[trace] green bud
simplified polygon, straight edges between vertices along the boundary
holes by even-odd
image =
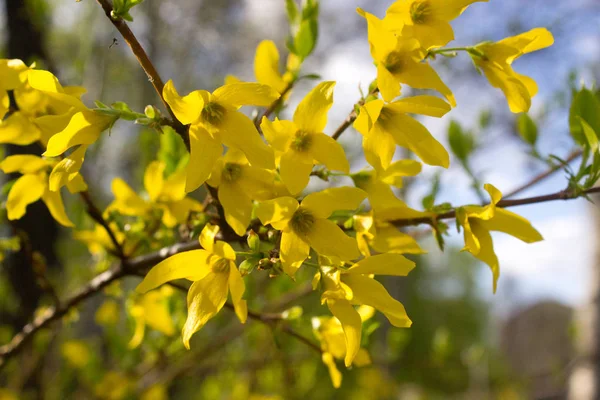
[[[250,258],[243,261],[242,262],[239,266],[239,271],[241,275],[241,276],[245,276],[249,274],[256,268],[258,264],[256,260],[257,259]]]
[[[259,236],[252,230],[251,229],[249,233],[248,232],[247,243],[250,249],[255,252],[259,252],[260,250],[260,244],[261,244]]]
[[[157,114],[157,112],[154,106],[151,105],[147,105],[144,110],[144,114],[150,119],[154,120],[156,118]]]
[[[282,319],[288,320],[292,320],[300,318],[303,314],[303,310],[302,307],[298,306],[294,306],[282,312],[281,315]]]

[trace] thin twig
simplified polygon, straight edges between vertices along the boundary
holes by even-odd
[[[505,199],[512,197],[536,185],[552,175],[556,172],[562,169],[563,165],[555,165],[555,166],[540,174],[534,177],[526,183],[516,188],[510,192],[504,195]],[[567,164],[573,161],[578,158],[582,155],[582,150],[575,150],[565,159],[565,163]]]
[[[510,199],[501,200],[496,206],[502,208],[541,203],[550,201],[561,200],[569,200],[579,198],[581,194],[579,194],[567,189],[555,193],[544,195],[512,200]],[[423,217],[407,219],[399,219],[391,222],[398,227],[409,226],[423,224],[433,224],[436,220],[445,219],[451,219],[456,217],[456,210],[452,210],[447,212],[429,217]],[[584,191],[584,194],[596,193],[600,192],[600,187],[595,187]]]
[[[125,21],[121,18],[113,19],[111,15],[113,8],[108,0],[96,0],[102,7],[107,17],[119,32],[134,54],[160,98],[165,108],[170,115],[173,121],[171,125],[182,137],[187,145],[189,141],[186,128],[178,121],[172,110],[162,95],[164,84],[156,69],[142,46]]]
[[[114,245],[116,254],[121,260],[125,260],[127,257],[124,252],[122,244],[118,241],[113,231],[106,220],[104,218],[100,210],[93,202],[90,195],[88,191],[80,192],[80,196],[86,205],[86,210],[89,216],[95,221],[103,227],[109,236],[111,241]]]
[[[283,104],[285,95],[292,89],[294,85],[294,81],[290,81],[281,93],[279,98],[278,98],[268,107],[265,110],[262,114],[258,114],[253,121],[255,126],[259,132],[261,131],[260,126],[263,117],[269,117],[279,106]]]
[[[357,114],[353,106],[353,109],[342,123],[334,132],[331,137],[336,141],[344,132],[356,119],[358,115]],[[354,106],[360,106],[365,105],[366,97],[358,101]],[[377,94],[379,90],[376,88],[370,92],[367,97]]]

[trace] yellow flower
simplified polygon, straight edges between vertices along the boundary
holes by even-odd
[[[267,85],[275,89],[280,95],[286,89],[290,82],[294,79],[294,75],[299,67],[298,57],[292,53],[288,56],[286,72],[282,75],[279,68],[280,56],[276,46],[274,42],[270,40],[262,40],[257,47],[254,62],[254,71],[257,81],[262,84]]]
[[[169,80],[163,90],[163,96],[172,109],[178,120],[184,124],[191,124],[189,131],[189,137],[191,150],[189,163],[187,169],[186,188],[187,192],[193,191],[206,181],[212,170],[213,165],[222,154],[222,145],[238,149],[244,153],[252,166],[270,169],[274,168],[274,157],[272,149],[263,142],[255,126],[249,118],[237,110],[244,105],[268,106],[279,97],[278,93],[269,86],[256,83],[247,83],[243,82],[227,84],[215,90],[212,94],[203,90],[196,90],[183,97],[179,95],[174,86],[173,82]]]
[[[395,196],[392,190],[391,186],[402,188],[402,178],[406,176],[415,176],[421,172],[421,163],[413,160],[400,160],[390,164],[390,166],[378,172],[377,170],[363,171],[351,175],[354,182],[357,187],[367,192],[371,208],[376,211],[396,206],[404,205],[404,203]]]
[[[226,221],[239,236],[244,235],[252,217],[253,200],[268,200],[278,196],[275,185],[275,172],[256,167],[250,165],[242,152],[236,149],[230,148],[224,157],[216,162],[212,173],[207,182],[211,187],[218,187],[218,199],[224,209]]]
[[[26,82],[27,76],[27,67],[20,59],[0,59],[0,120],[2,120],[8,111],[10,104],[8,93],[9,90],[14,90],[21,86]]]
[[[379,253],[418,254],[426,253],[412,236],[402,232],[390,222],[390,216],[387,220],[382,218],[378,214],[375,218],[372,211],[366,214],[356,215],[353,218],[353,225],[356,232],[356,237],[360,251],[366,257],[371,255],[370,247]],[[405,218],[411,218],[427,214],[411,209],[402,202],[403,206],[394,208],[394,218],[397,214],[401,214]],[[385,210],[389,213],[391,211]]]
[[[421,123],[407,114],[415,114],[426,115],[439,118],[451,110],[447,103],[440,99],[432,96],[423,95],[401,99],[385,105],[382,100],[373,100],[360,107],[360,112],[353,126],[363,135],[363,146],[366,160],[377,170],[384,170],[389,167],[394,154],[396,144],[413,152],[426,164],[440,166],[447,168],[449,164],[449,155],[445,148],[441,145]]]
[[[173,227],[178,224],[185,222],[192,211],[202,211],[203,207],[198,201],[186,196],[185,187],[185,171],[181,170],[177,171],[165,179],[164,174],[166,166],[162,161],[153,161],[148,166],[144,175],[144,186],[149,197],[149,201],[144,200],[120,178],[115,178],[112,183],[112,189],[115,199],[109,206],[107,210],[118,210],[122,215],[139,216],[144,216],[154,208],[162,210],[162,222],[168,227]]]
[[[91,358],[91,352],[88,344],[83,341],[79,340],[69,340],[62,344],[61,349],[61,354],[72,367],[77,368],[83,368],[88,365]]]
[[[475,51],[470,52],[476,66],[480,68],[486,76],[491,85],[502,90],[508,102],[510,110],[514,113],[527,112],[531,105],[531,98],[535,96],[538,90],[536,82],[530,77],[516,73],[512,68],[511,63],[524,54],[551,46],[554,41],[552,34],[546,28],[535,28],[529,31],[513,37],[509,37],[495,43],[485,42],[474,47]]]
[[[422,89],[435,89],[446,97],[452,106],[456,105],[454,97],[449,88],[445,85],[432,67],[427,63],[423,62],[426,52],[421,46],[418,40],[395,35],[392,31],[388,30],[383,21],[359,8],[357,10],[360,15],[366,18],[368,25],[368,39],[372,56],[377,66],[377,85],[385,101],[391,101],[400,94],[400,82],[415,88]]]
[[[405,37],[413,37],[421,43],[421,46],[427,50],[436,47],[444,46],[454,39],[454,34],[451,26],[449,22],[456,18],[471,4],[475,2],[489,0],[398,0],[388,8],[384,20],[387,26],[393,31],[400,34]]]
[[[334,317],[312,317],[313,332],[320,342],[322,351],[322,361],[328,368],[333,385],[336,389],[341,386],[342,375],[336,366],[335,359],[341,360],[345,358],[347,351],[343,327],[339,320]],[[359,367],[369,365],[371,361],[369,354],[364,348],[360,348],[352,363],[355,366]],[[369,319],[374,315],[375,309],[368,306],[360,306],[357,311],[361,318],[362,323]]]
[[[195,250],[179,253],[163,261],[151,269],[136,289],[139,293],[144,293],[172,280],[179,279],[187,279],[194,282],[189,289],[187,300],[188,306],[188,316],[182,332],[184,346],[189,349],[189,341],[192,335],[203,327],[207,321],[216,315],[224,305],[230,290],[235,311],[241,322],[245,323],[247,316],[247,303],[242,298],[245,288],[244,282],[235,264],[236,254],[232,247],[226,242],[214,240],[219,228],[208,223],[201,233],[199,240],[201,245],[204,249]]]
[[[26,207],[30,204],[40,199],[45,203],[54,219],[62,225],[68,227],[74,226],[67,216],[62,199],[59,192],[51,191],[49,188],[47,170],[52,166],[52,162],[37,156],[31,155],[13,155],[5,158],[0,164],[0,168],[5,174],[17,172],[24,174],[14,182],[8,195],[6,205],[9,220],[16,220],[21,218],[26,212]],[[67,182],[67,186],[71,193],[81,191],[81,185],[77,184],[73,185]],[[74,182],[80,182],[81,177]]]
[[[406,313],[404,306],[399,302],[391,297],[383,285],[374,279],[373,275],[405,276],[414,268],[415,264],[400,254],[388,253],[368,257],[355,263],[349,268],[342,268],[335,262],[328,262],[324,258],[320,258],[321,272],[317,273],[315,281],[321,280],[323,291],[321,298],[322,303],[326,303],[330,311],[340,322],[343,328],[346,348],[345,361],[346,368],[351,366],[360,349],[362,325],[361,316],[352,305],[368,305],[382,312],[394,327],[410,327],[412,323]]]
[[[74,232],[73,238],[82,242],[88,247],[88,250],[92,255],[97,256],[103,255],[107,252],[113,254],[117,254],[117,248],[116,250],[112,241],[105,228],[96,223],[93,230],[85,230]],[[126,254],[128,249],[132,244],[125,241],[125,234],[119,230],[115,223],[111,224],[111,228],[118,242],[123,244]]]
[[[338,187],[307,195],[300,204],[297,200],[291,197],[283,197],[259,203],[255,213],[264,225],[270,224],[276,229],[281,231],[280,257],[283,269],[291,278],[309,255],[311,246],[318,254],[337,257],[345,261],[354,259],[360,256],[356,240],[346,235],[338,225],[328,219],[335,210],[355,210],[366,197],[366,193],[362,189],[346,187]]]
[[[168,336],[174,335],[175,330],[168,306],[168,300],[174,291],[171,287],[165,286],[157,290],[151,291],[139,297],[129,308],[129,312],[135,322],[135,327],[134,334],[128,344],[129,349],[137,348],[143,340],[145,333],[145,326],[147,325],[156,330]]]
[[[493,247],[490,231],[500,231],[513,236],[527,243],[533,243],[543,240],[542,236],[531,224],[528,220],[510,211],[496,207],[502,196],[501,192],[490,184],[485,184],[484,188],[490,194],[491,202],[488,206],[465,206],[457,209],[457,222],[463,227],[465,246],[462,251],[468,251],[491,268],[493,275],[493,290],[496,291],[497,283],[499,276],[499,263]]]
[[[313,166],[317,163],[323,163],[328,169],[341,171],[345,173],[349,173],[349,165],[343,149],[339,143],[323,132],[327,122],[327,114],[333,103],[333,89],[336,83],[330,81],[321,83],[311,90],[299,104],[294,114],[293,121],[283,121],[277,120],[273,123],[264,116],[260,126],[267,140],[276,151],[281,179],[291,193],[296,194],[303,190],[308,183]]]

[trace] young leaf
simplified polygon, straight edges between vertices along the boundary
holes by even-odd
[[[538,136],[538,129],[535,122],[527,113],[522,113],[517,116],[517,130],[522,139],[527,143],[533,147],[536,144]]]

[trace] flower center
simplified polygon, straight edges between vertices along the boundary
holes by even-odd
[[[225,182],[232,183],[236,181],[241,177],[242,173],[242,165],[235,163],[226,163],[223,168],[222,173],[222,178]]]
[[[214,273],[227,273],[229,272],[230,264],[230,260],[229,260],[221,258],[219,260],[212,264],[211,268]]]
[[[296,132],[296,133],[290,145],[290,148],[296,151],[301,152],[305,152],[309,150],[311,146],[312,142],[312,137],[309,132],[300,130]]]
[[[414,24],[425,24],[428,20],[431,15],[431,7],[428,1],[416,1],[411,4],[410,10],[410,15],[412,20]]]
[[[290,221],[290,225],[293,231],[298,235],[305,236],[311,233],[313,227],[316,220],[312,213],[304,208],[300,207],[293,215]]]
[[[219,124],[222,120],[226,112],[225,107],[215,102],[208,102],[204,107],[201,113],[201,117],[210,124],[215,125]]]
[[[352,179],[354,183],[358,188],[365,189],[365,187],[367,187],[370,182],[372,177],[370,173],[362,172],[361,172],[351,176]]]
[[[405,62],[406,57],[401,53],[397,51],[393,51],[388,54],[383,63],[386,69],[392,73],[396,73],[401,71],[406,61]]]

